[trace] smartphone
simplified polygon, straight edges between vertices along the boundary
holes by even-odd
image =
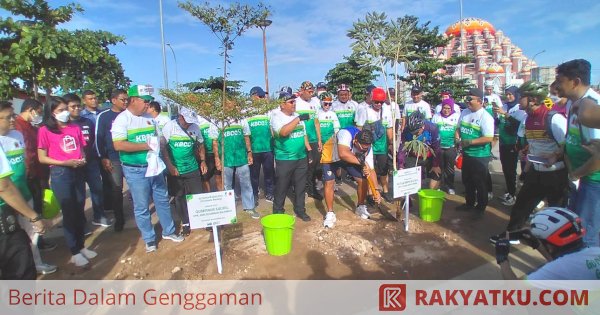
[[[546,158],[541,157],[530,154],[528,154],[527,157],[530,162],[538,164],[543,164],[547,165],[549,164],[549,160]]]

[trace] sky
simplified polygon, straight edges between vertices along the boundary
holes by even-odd
[[[263,2],[271,7],[273,24],[266,29],[270,94],[283,85],[297,89],[304,80],[315,82],[323,81],[327,72],[351,53],[350,40],[346,35],[353,22],[364,18],[367,12],[385,12],[392,19],[409,14],[417,16],[421,22],[431,21],[432,26],[439,26],[441,32],[460,19],[460,0],[406,0],[384,1],[360,0],[330,0],[324,1],[268,0]],[[535,60],[539,66],[555,66],[570,59],[583,58],[592,62],[592,84],[598,84],[600,79],[600,18],[600,2],[596,0],[569,1],[547,0],[506,1],[502,0],[463,0],[463,17],[477,17],[489,21],[497,30],[501,30],[530,58],[542,51]],[[151,84],[157,89],[165,88],[161,45],[159,0],[49,0],[50,5],[54,7],[72,2],[78,2],[85,11],[75,15],[71,21],[60,26],[70,30],[81,29],[104,30],[125,37],[126,43],[111,47],[111,51],[116,54],[133,84]],[[166,47],[167,68],[169,86],[214,76],[222,76],[223,59],[220,55],[219,42],[209,29],[186,11],[179,8],[177,0],[163,0],[164,36],[173,49]],[[254,86],[265,86],[263,59],[262,30],[253,27],[236,40],[228,70],[230,79],[247,81],[242,88],[246,93]],[[228,1],[209,1],[226,5]],[[239,0],[243,3],[254,4],[258,2]]]

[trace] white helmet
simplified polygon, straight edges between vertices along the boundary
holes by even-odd
[[[565,208],[553,207],[548,207],[536,213],[531,220],[531,231],[533,235],[539,239],[544,240],[553,245],[560,247],[567,245],[582,238],[585,233],[585,229],[581,226],[581,219],[572,211]]]

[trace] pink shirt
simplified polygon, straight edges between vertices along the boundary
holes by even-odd
[[[60,128],[61,132],[60,134],[51,132],[46,126],[42,126],[39,130],[38,135],[38,148],[46,151],[48,157],[60,161],[65,161],[71,159],[80,159],[84,157],[83,150],[86,144],[80,127],[73,123],[69,123],[64,128]]]

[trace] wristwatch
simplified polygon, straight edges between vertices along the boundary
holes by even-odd
[[[35,218],[28,220],[32,223],[42,220],[44,218],[40,215],[37,215]]]

